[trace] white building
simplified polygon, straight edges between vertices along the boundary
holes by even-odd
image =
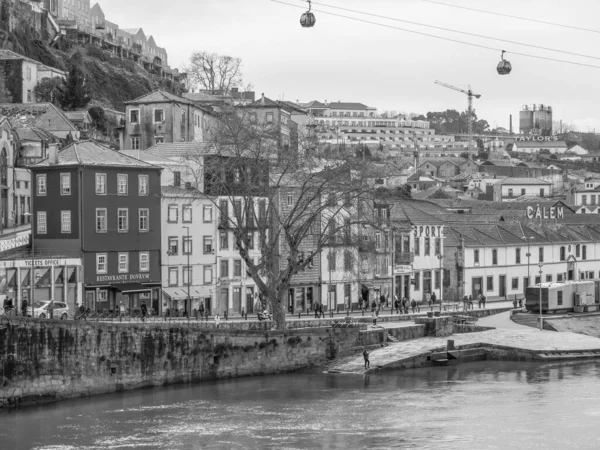
[[[553,194],[552,183],[544,180],[533,178],[520,178],[508,177],[492,185],[493,193],[493,201],[504,201],[523,196],[551,197]]]
[[[585,179],[584,183],[574,185],[568,190],[566,199],[569,206],[585,207],[587,209],[591,209],[595,210],[600,204],[600,177],[590,177]]]
[[[513,145],[511,151],[523,153],[538,154],[541,152],[547,152],[551,154],[562,154],[566,153],[568,149],[565,141],[516,141]]]

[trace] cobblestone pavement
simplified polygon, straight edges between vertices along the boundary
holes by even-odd
[[[510,318],[510,311],[509,311],[481,318],[476,322],[476,325],[499,328],[503,329],[524,330],[531,330],[531,327],[520,324],[513,322]]]
[[[548,351],[600,351],[600,339],[575,333],[562,333],[534,330],[526,326],[524,330],[504,329],[498,329],[475,333],[459,334],[441,338],[428,337],[405,341],[374,350],[370,354],[370,360],[371,368],[387,365],[395,361],[413,357],[437,348],[445,348],[448,339],[453,339],[456,346],[478,343],[496,345],[541,352]],[[331,370],[354,373],[364,373],[364,358],[360,355],[352,359],[331,368]]]

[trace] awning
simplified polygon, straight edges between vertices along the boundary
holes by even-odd
[[[139,283],[126,283],[122,284],[111,285],[112,287],[124,294],[129,294],[145,292],[150,292],[151,288],[143,285]]]
[[[187,286],[185,287],[171,287],[163,288],[163,294],[167,296],[171,300],[187,300],[188,296],[188,290]],[[202,296],[199,287],[194,286],[190,286],[189,295],[191,299],[200,299]]]

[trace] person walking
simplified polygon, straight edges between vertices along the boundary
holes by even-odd
[[[54,309],[54,300],[52,299],[47,309],[48,310],[49,318],[52,319],[53,319]]]
[[[24,298],[21,305],[22,316],[25,317],[27,316],[27,312],[28,304],[27,300]]]
[[[380,303],[379,308],[382,309],[386,304],[386,299],[385,295],[381,294],[380,299]]]
[[[363,352],[364,361],[365,366],[365,370],[370,368],[369,353],[365,348]]]
[[[478,300],[478,308],[481,309],[482,299],[482,295],[483,294],[479,293],[477,298]]]
[[[215,316],[215,320],[216,328],[219,328],[220,322],[220,317],[218,313]]]
[[[471,294],[468,297],[468,303],[469,309],[474,309],[473,302],[473,298]]]
[[[400,302],[396,294],[394,297],[394,306],[396,310],[397,314],[399,314],[400,306]]]
[[[314,318],[316,318],[318,319],[320,315],[319,312],[319,303],[315,303],[313,307],[314,311]]]
[[[204,314],[205,306],[204,308],[204,303],[201,299],[199,306],[199,319],[200,319],[204,318]]]
[[[411,303],[412,313],[415,314],[417,306],[417,304],[415,300],[413,299],[412,298]]]
[[[431,297],[431,304],[434,305],[435,305],[437,298],[435,292],[432,292]]]
[[[487,308],[486,307],[486,300],[487,300],[485,295],[482,295],[481,297],[481,301],[483,309]]]
[[[144,301],[140,307],[142,316],[142,321],[145,321],[147,316],[147,311],[148,313],[147,307]]]
[[[372,314],[373,325],[375,326],[377,323],[377,313],[376,309],[373,309]]]

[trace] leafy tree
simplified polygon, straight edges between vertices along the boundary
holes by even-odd
[[[81,57],[74,56],[71,61],[71,66],[67,78],[64,83],[64,87],[60,101],[61,107],[68,110],[73,110],[85,108],[91,99],[86,84],[85,74],[82,69],[81,62]]]
[[[64,81],[59,77],[55,77],[51,78],[44,78],[36,85],[35,90],[36,97],[39,102],[48,102],[59,106],[59,101],[63,93]]]
[[[105,134],[108,130],[108,120],[106,116],[105,112],[103,108],[99,106],[94,106],[90,108],[89,107],[88,112],[92,120],[92,125],[95,129],[101,133]]]

